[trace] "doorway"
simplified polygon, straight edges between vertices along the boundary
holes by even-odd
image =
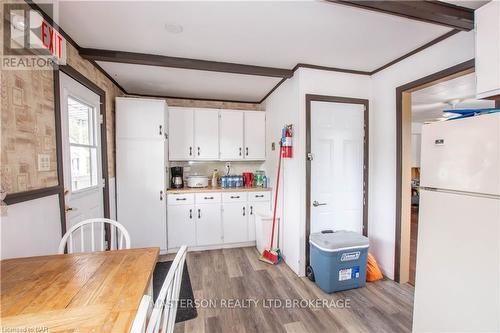
[[[105,138],[102,134],[105,130],[101,107],[102,97],[63,71],[58,72],[59,91],[61,147],[62,155],[60,167],[63,171],[64,199],[63,206],[66,219],[66,230],[81,221],[91,218],[109,217],[109,199],[107,195],[107,167],[104,148]]]
[[[416,263],[418,255],[417,241],[418,237],[420,165],[420,143],[422,126],[426,123],[446,120],[454,115],[451,111],[456,108],[487,108],[495,106],[495,102],[491,100],[475,100],[475,86],[474,61],[471,60],[397,88],[396,94],[397,100],[397,201],[396,216],[395,280],[401,283],[409,283],[415,286],[419,282],[415,280],[416,274]]]
[[[307,151],[306,180],[306,268],[309,264],[309,234],[325,230],[350,230],[367,236],[368,142],[368,100],[330,96],[316,95],[306,95],[306,147]]]

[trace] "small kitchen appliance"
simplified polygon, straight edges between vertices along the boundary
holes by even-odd
[[[183,167],[182,167],[176,166],[178,167],[171,167],[171,188],[182,188],[184,187],[183,178]]]
[[[196,175],[192,175],[187,177],[187,186],[191,188],[201,188],[208,187],[208,176]]]

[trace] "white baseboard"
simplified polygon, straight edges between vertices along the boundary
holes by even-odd
[[[213,250],[220,249],[232,248],[247,247],[253,247],[257,246],[255,241],[250,241],[248,242],[235,243],[227,244],[221,244],[206,246],[196,246],[188,247],[188,252],[199,251]],[[165,253],[164,251],[160,251],[160,254],[175,253],[177,252],[179,248],[170,248],[172,249],[168,249]]]

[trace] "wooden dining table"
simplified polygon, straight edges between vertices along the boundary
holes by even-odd
[[[129,332],[143,295],[151,293],[153,273],[159,254],[159,248],[139,248],[122,250],[32,257],[1,260],[1,291],[0,328],[3,332]]]

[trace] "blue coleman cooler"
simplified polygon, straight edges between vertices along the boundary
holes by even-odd
[[[358,233],[349,231],[325,231],[311,234],[309,239],[310,247],[310,269],[309,275],[324,292],[328,293],[362,287],[366,286],[366,274],[367,256],[369,244],[368,238]]]

